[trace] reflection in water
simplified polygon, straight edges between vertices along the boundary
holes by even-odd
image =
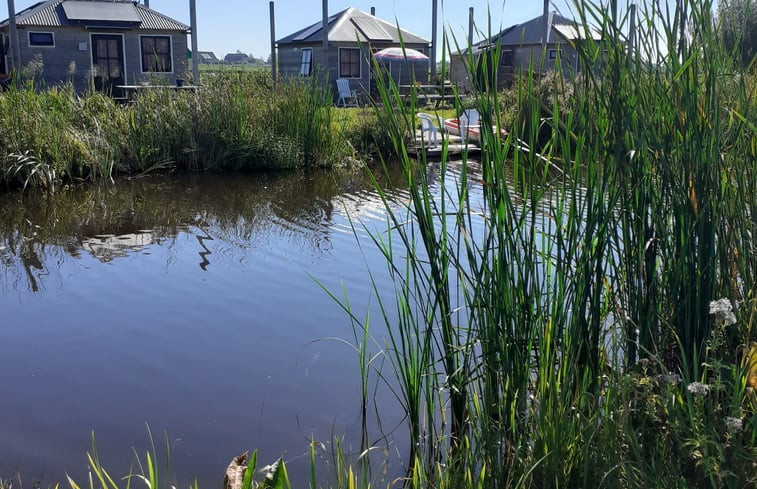
[[[128,473],[132,453],[129,448],[145,439],[144,425],[148,422],[154,434],[165,432],[171,437],[173,469],[186,479],[169,481],[171,486],[186,487],[195,475],[202,487],[215,485],[231,457],[249,448],[261,448],[261,459],[270,462],[283,453],[292,454],[292,473],[307,474],[307,447],[311,436],[327,443],[331,434],[360,434],[362,427],[353,425],[360,407],[355,394],[359,384],[354,353],[342,343],[322,338],[351,338],[350,322],[343,312],[310,277],[315,277],[331,290],[347,289],[354,309],[365,311],[375,305],[365,267],[370,267],[378,287],[391,291],[383,256],[359,249],[351,232],[351,218],[385,231],[383,204],[363,171],[344,173],[312,171],[274,174],[166,177],[117,182],[113,185],[65,189],[55,194],[0,194],[0,344],[3,348],[0,391],[14,394],[0,397],[0,478],[19,470],[33,480],[44,475],[44,484],[61,481],[67,472],[84,481],[90,432],[95,431],[99,452],[112,474]],[[388,426],[400,425],[401,413],[392,420],[388,407],[395,405],[390,394],[375,387]],[[390,186],[388,180],[402,181],[397,173],[381,181],[390,196],[406,203],[407,190]]]
[[[141,253],[153,245],[163,245],[174,240],[181,233],[195,234],[201,270],[208,270],[213,252],[206,242],[216,240],[234,244],[237,249],[247,250],[256,244],[262,245],[274,235],[300,243],[316,254],[329,251],[334,213],[346,209],[352,216],[381,214],[382,203],[370,187],[370,182],[363,171],[345,172],[310,171],[265,175],[190,176],[121,181],[111,186],[78,187],[50,195],[35,193],[0,195],[0,269],[6,289],[19,289],[24,281],[29,289],[36,292],[42,288],[41,282],[51,269],[70,258],[81,258],[82,251],[102,262]],[[389,177],[400,182],[398,175],[383,176],[383,186]]]

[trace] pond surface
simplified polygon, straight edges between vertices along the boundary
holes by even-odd
[[[372,289],[366,272],[370,268],[380,288],[392,292],[383,258],[358,226],[357,239],[350,224],[352,218],[381,233],[386,228],[383,204],[362,170],[347,174],[328,172],[211,176],[157,177],[119,182],[106,186],[65,189],[51,195],[31,192],[0,195],[0,478],[20,472],[27,483],[41,479],[43,487],[65,479],[66,472],[84,482],[93,431],[102,463],[116,476],[128,472],[134,449],[142,456],[149,446],[147,424],[161,453],[165,434],[171,447],[171,482],[184,489],[195,476],[202,487],[219,487],[230,458],[248,449],[260,448],[259,463],[268,464],[284,453],[294,480],[307,474],[309,438],[328,442],[333,435],[344,436],[346,445],[359,446],[360,424],[359,373],[356,353],[336,337],[352,342],[352,330],[347,316],[313,279],[339,294],[343,283],[358,317],[371,306]],[[402,417],[394,397],[378,388],[376,405],[381,411],[382,427],[401,453],[406,449]],[[393,197],[406,201],[408,189],[388,184],[402,181],[399,171],[381,182]]]

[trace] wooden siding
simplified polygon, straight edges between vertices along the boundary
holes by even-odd
[[[500,61],[497,72],[497,88],[501,89],[510,84],[518,73],[526,73],[532,65],[538,72],[541,61],[542,51],[541,45],[529,45],[531,46],[503,47],[502,50],[512,50],[512,66],[505,65]],[[555,71],[556,61],[548,58],[550,49],[559,49],[560,59],[563,75],[568,80],[577,75],[577,52],[567,44],[548,45],[543,65],[540,70],[545,73]],[[467,55],[460,55],[456,54],[451,57],[449,72],[450,80],[464,91],[471,91],[472,83],[467,66]]]
[[[92,57],[91,34],[113,34],[123,37],[126,83],[131,84],[151,80],[157,80],[172,84],[179,78],[187,79],[189,75],[187,40],[186,34],[144,30],[132,31],[91,31],[75,28],[37,28],[31,29],[20,28],[18,32],[21,58],[21,67],[34,72],[37,80],[45,86],[54,86],[69,82],[73,83],[74,87],[77,91],[83,91],[90,87],[92,79]],[[141,73],[141,55],[140,36],[154,35],[171,36],[172,59],[172,73]],[[44,47],[30,46],[28,40],[28,31],[37,32],[54,32],[55,47]],[[79,49],[80,44],[87,48],[83,51]]]
[[[339,69],[339,49],[361,49],[360,66],[360,77],[349,78],[350,88],[365,93],[370,93],[374,88],[372,82],[372,62],[370,56],[370,49],[377,51],[394,45],[389,43],[385,44],[361,45],[354,43],[342,43],[330,42],[326,60],[326,70],[323,69],[324,64],[323,47],[322,43],[314,44],[291,44],[283,45],[278,48],[278,72],[284,77],[300,76],[301,57],[303,48],[312,48],[313,72],[325,73],[336,97],[336,79],[340,78]],[[392,64],[392,73],[397,84],[411,84],[414,75],[418,81],[426,82],[428,63],[411,64],[411,70],[406,69],[403,62]],[[428,46],[424,44],[418,45],[408,44],[406,48],[411,48],[428,54]]]

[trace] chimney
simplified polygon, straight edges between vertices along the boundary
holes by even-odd
[[[144,5],[146,8],[150,8],[149,0],[144,0]]]
[[[375,16],[376,14],[376,9],[375,7],[371,7],[371,12],[370,10],[371,16]]]

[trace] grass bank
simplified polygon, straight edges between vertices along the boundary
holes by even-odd
[[[146,91],[129,103],[121,104],[98,93],[77,94],[67,87],[37,90],[31,85],[15,84],[0,96],[0,185],[36,185],[50,187],[57,182],[106,179],[118,174],[137,174],[158,170],[175,169],[181,171],[209,170],[218,171],[249,169],[283,169],[307,166],[337,166],[368,157],[377,150],[373,138],[377,132],[373,114],[354,116],[339,113],[333,106],[332,96],[317,79],[284,81],[274,85],[268,72],[229,72],[204,73],[202,88],[195,93],[176,93],[165,90]]]

